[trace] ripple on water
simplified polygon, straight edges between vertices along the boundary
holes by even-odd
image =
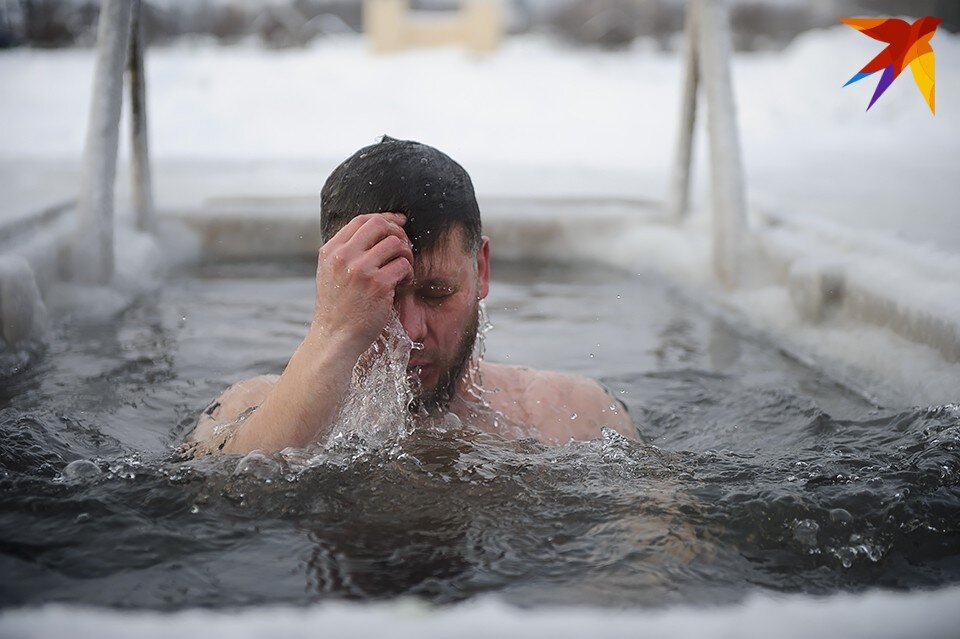
[[[716,371],[699,354],[696,317],[677,324],[662,356],[671,366],[642,370],[634,360],[616,363],[628,372],[602,380],[627,400],[644,442],[630,441],[610,431],[594,441],[551,447],[530,440],[508,441],[450,420],[413,428],[394,408],[406,408],[393,378],[375,380],[385,392],[380,406],[370,403],[324,447],[180,461],[171,452],[199,409],[229,383],[228,375],[205,368],[200,360],[223,358],[232,380],[248,367],[279,369],[284,363],[271,354],[290,352],[290,327],[270,332],[229,305],[209,331],[230,336],[210,346],[190,331],[202,331],[203,313],[193,311],[189,328],[174,321],[191,309],[194,288],[180,298],[118,319],[121,329],[97,335],[99,346],[70,341],[50,345],[75,370],[51,368],[40,379],[28,380],[0,413],[0,597],[5,606],[60,601],[167,609],[192,606],[231,607],[273,602],[306,604],[329,598],[372,599],[412,595],[442,604],[493,591],[519,604],[586,603],[631,606],[726,602],[756,590],[823,593],[879,587],[916,588],[960,582],[960,412],[956,406],[887,411],[841,411],[783,381],[746,383],[743,371]],[[520,287],[517,304],[577,336],[583,325],[564,327],[550,303],[590,308],[589,295],[603,283],[592,281],[588,287],[550,289],[534,300]],[[288,319],[309,312],[310,280],[294,280],[288,304],[272,301]],[[221,302],[272,294],[239,279],[203,309],[216,314]],[[768,358],[745,342],[742,351],[766,367]],[[93,399],[83,388],[92,378],[103,395]],[[259,339],[268,345],[242,350]]]

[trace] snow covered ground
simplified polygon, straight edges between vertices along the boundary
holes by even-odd
[[[660,201],[666,194],[678,125],[682,60],[641,42],[628,51],[610,52],[569,47],[540,36],[520,36],[488,56],[453,50],[414,51],[388,56],[371,55],[361,37],[327,38],[304,50],[267,51],[253,46],[219,47],[202,41],[149,50],[146,64],[150,136],[159,209],[192,210],[213,198],[248,196],[311,196],[337,162],[383,133],[428,142],[448,152],[471,171],[479,196],[623,196]],[[908,71],[865,113],[875,82],[872,78],[843,89],[841,85],[880,50],[881,45],[846,26],[805,33],[782,53],[737,54],[733,69],[751,215],[777,215],[810,232],[784,239],[768,233],[766,250],[800,276],[842,266],[851,286],[846,316],[812,323],[793,307],[797,294],[768,272],[770,262],[752,264],[747,287],[724,298],[727,305],[804,356],[851,380],[866,369],[873,379],[860,385],[883,403],[940,403],[958,400],[960,361],[948,354],[960,338],[960,37],[938,31],[932,42],[937,58],[937,116],[931,116]],[[0,51],[0,194],[0,220],[18,217],[76,194],[89,97],[94,53],[88,50]],[[703,130],[698,132],[694,217],[682,230],[645,225],[611,236],[583,234],[567,220],[569,241],[557,251],[604,260],[626,268],[659,267],[713,295],[710,278],[706,153]],[[888,307],[899,308],[892,331],[875,311]],[[912,329],[933,326],[933,336],[915,344]],[[122,196],[127,182],[121,172],[118,183]]]
[[[829,637],[879,639],[915,636],[936,639],[954,637],[960,620],[960,589],[947,588],[927,593],[874,592],[864,595],[838,595],[830,598],[753,596],[742,605],[716,608],[678,608],[656,611],[579,608],[520,610],[490,596],[448,608],[432,608],[414,600],[363,604],[332,602],[308,608],[268,607],[229,612],[193,610],[176,613],[116,611],[56,605],[0,613],[0,634],[11,639],[23,639],[64,636],[105,639],[135,636],[143,639],[202,636],[228,636],[234,639],[315,637],[323,633],[345,638],[364,638],[385,635],[401,638],[479,637],[530,638],[578,637],[619,638],[631,636],[764,639],[771,636],[788,638]]]
[[[660,53],[641,43],[624,53],[569,48],[539,36],[511,38],[497,54],[479,56],[455,50],[417,51],[383,57],[369,53],[362,38],[327,39],[306,50],[267,51],[250,46],[223,48],[204,43],[149,50],[147,64],[151,151],[159,163],[158,200],[178,203],[177,172],[195,175],[198,164],[217,172],[235,163],[237,181],[212,187],[254,193],[302,195],[317,192],[328,168],[381,133],[425,141],[449,152],[474,174],[480,194],[632,194],[660,199],[664,195],[676,137],[682,64],[679,56]],[[960,37],[938,32],[933,41],[937,57],[937,116],[930,115],[908,72],[899,78],[870,112],[864,112],[875,83],[869,79],[841,90],[841,85],[879,50],[879,44],[847,27],[804,33],[782,54],[739,54],[733,64],[750,200],[763,207],[878,230],[954,252],[960,244],[960,174]],[[76,191],[69,167],[81,156],[94,58],[89,50],[0,52],[0,123],[0,185],[7,195],[0,216],[43,200],[50,182],[38,178],[47,165],[62,195]],[[704,150],[700,144],[699,186],[705,186]]]

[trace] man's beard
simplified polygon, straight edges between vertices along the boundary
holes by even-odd
[[[463,377],[472,355],[477,336],[479,324],[479,300],[475,303],[472,315],[472,320],[463,333],[455,357],[450,366],[440,372],[436,385],[433,389],[420,389],[414,382],[414,397],[409,405],[410,412],[414,414],[433,413],[442,409],[446,409],[456,393],[458,384]]]

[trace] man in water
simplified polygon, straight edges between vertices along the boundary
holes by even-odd
[[[477,335],[480,301],[488,295],[490,276],[490,241],[481,234],[480,213],[469,174],[456,162],[432,146],[385,137],[378,143],[361,149],[334,170],[321,191],[321,233],[324,244],[319,252],[316,280],[316,302],[310,329],[280,376],[262,376],[233,385],[203,413],[188,442],[198,452],[246,453],[257,449],[267,454],[324,442],[350,389],[352,371],[364,353],[382,333],[395,310],[410,340],[423,346],[412,351],[408,369],[417,393],[410,407],[418,416],[454,413],[465,426],[512,436],[523,435],[554,443],[598,437],[605,426],[633,439],[638,436],[623,406],[594,381],[581,377],[485,362],[479,364],[480,387],[470,381],[467,368]],[[502,429],[506,422],[523,428]]]

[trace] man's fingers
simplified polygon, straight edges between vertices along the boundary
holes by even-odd
[[[402,213],[397,213],[390,212],[386,213],[380,213],[385,217],[391,221],[401,226],[405,224],[407,220],[407,216]]]
[[[368,215],[361,215],[353,218],[336,233],[328,242],[331,244],[341,244],[347,242],[370,216]]]
[[[379,271],[391,287],[395,287],[405,280],[414,278],[414,270],[411,262],[405,257],[401,256],[394,259],[383,266]]]
[[[370,217],[355,233],[348,243],[353,250],[365,251],[373,247],[388,235],[393,235],[407,243],[408,239],[402,227],[385,215]]]
[[[404,243],[408,243],[408,239],[400,225],[406,223],[406,216],[399,213],[377,213],[359,215],[351,220],[326,243],[320,249],[318,260],[320,264],[334,255],[340,260],[350,260],[359,256],[387,236],[394,235],[401,239]]]
[[[405,236],[401,238],[392,234],[385,237],[374,246],[366,252],[360,261],[365,262],[375,268],[381,267],[398,257],[405,257],[412,265],[413,261],[413,254],[410,245]]]
[[[352,219],[333,236],[329,242],[339,244],[344,244],[352,240],[356,233],[369,222],[372,220],[380,221],[385,220],[394,224],[401,226],[406,223],[406,216],[401,213],[375,213],[358,215]]]

